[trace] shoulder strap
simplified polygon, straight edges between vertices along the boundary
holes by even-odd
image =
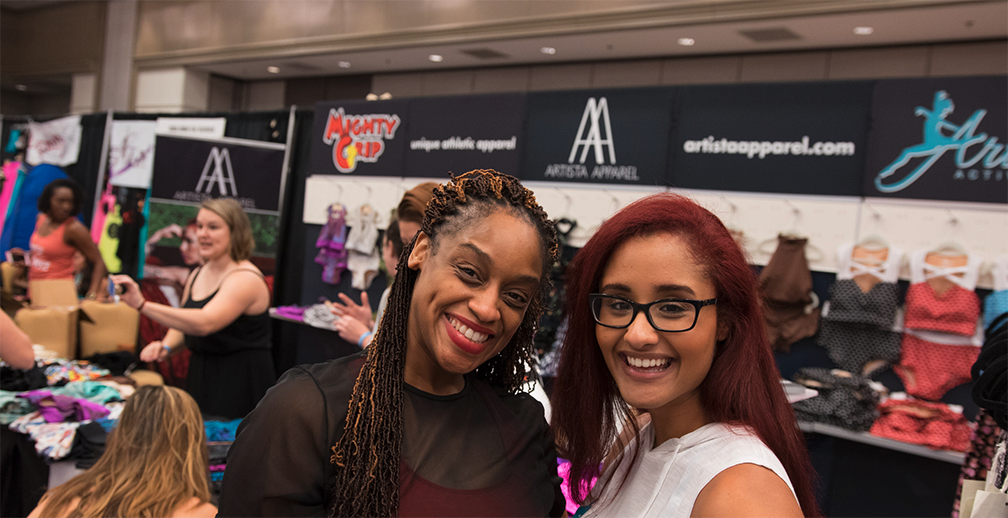
[[[192,286],[201,271],[203,265],[201,265],[196,268],[191,276],[187,279],[186,284],[183,289],[189,289],[190,299],[191,297],[191,292]]]
[[[224,274],[221,278],[215,291],[215,293],[219,290],[225,279],[230,275],[236,272],[245,271],[253,273],[257,275],[264,283],[266,287],[268,292],[270,291],[269,286],[266,282],[264,274],[257,269],[247,268],[237,268]]]

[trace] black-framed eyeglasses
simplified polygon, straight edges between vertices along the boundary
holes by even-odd
[[[702,300],[676,299],[663,299],[647,303],[638,303],[623,297],[592,292],[589,296],[592,313],[597,323],[606,327],[620,329],[629,327],[640,311],[644,312],[650,325],[656,330],[666,332],[686,332],[695,327],[700,311],[703,307],[716,304],[717,298]]]

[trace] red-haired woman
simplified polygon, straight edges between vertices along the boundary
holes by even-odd
[[[740,248],[717,217],[686,198],[668,193],[641,198],[609,219],[577,254],[566,275],[568,327],[553,395],[553,424],[560,455],[571,460],[570,489],[586,516],[818,516],[812,486],[813,473],[804,440],[779,381],[780,375],[764,333],[756,278]],[[588,487],[593,477],[600,475],[594,489]]]

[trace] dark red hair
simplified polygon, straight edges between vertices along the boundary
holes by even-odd
[[[621,421],[633,423],[631,410],[625,403],[598,347],[595,323],[588,304],[588,294],[597,291],[603,270],[616,250],[630,237],[669,233],[689,242],[693,258],[703,267],[716,289],[718,320],[727,324],[727,337],[717,345],[711,368],[699,389],[706,415],[715,422],[749,425],[784,465],[805,516],[819,515],[813,491],[813,471],[804,438],[780,383],[780,375],[766,337],[757,279],[738,243],[715,215],[683,196],[666,193],[644,197],[621,210],[606,222],[577,253],[566,274],[568,329],[563,343],[558,376],[552,391],[552,423],[560,455],[571,461],[570,482],[572,494],[580,503],[586,499],[590,480],[600,474],[600,465],[614,441]]]

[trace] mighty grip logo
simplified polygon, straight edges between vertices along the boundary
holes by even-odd
[[[400,116],[393,114],[346,115],[342,106],[329,111],[323,138],[324,143],[333,147],[333,162],[338,171],[345,173],[354,172],[359,162],[376,163],[385,150],[385,141],[395,138],[395,133],[401,123]]]

